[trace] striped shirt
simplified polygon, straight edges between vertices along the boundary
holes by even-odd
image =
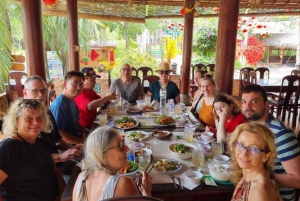
[[[277,174],[285,174],[286,172],[281,162],[284,162],[292,159],[300,155],[300,151],[296,137],[292,130],[288,128],[271,114],[269,114],[269,116],[266,122],[266,126],[274,133],[275,137],[275,141],[276,145],[277,155],[274,162],[275,162],[275,168],[274,173]],[[285,201],[294,201],[295,199],[295,189],[293,188],[280,188],[280,193],[284,200]]]

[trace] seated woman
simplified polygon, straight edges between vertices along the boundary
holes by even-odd
[[[177,86],[174,82],[170,81],[169,78],[170,72],[174,72],[174,70],[170,69],[169,64],[165,63],[161,63],[156,71],[159,75],[160,79],[159,81],[152,82],[149,87],[148,95],[152,97],[151,99],[154,100],[160,101],[160,90],[162,87],[166,89],[167,93],[166,99],[174,99],[175,104],[180,102],[180,92]]]
[[[243,116],[240,109],[237,106],[234,101],[231,100],[228,96],[224,95],[221,94],[216,96],[213,103],[213,109],[216,119],[216,130],[212,131],[217,133],[217,141],[225,143],[226,141],[227,136],[233,132],[238,125],[249,121]]]
[[[239,125],[236,129],[230,136],[229,144],[228,145],[234,171],[232,175],[232,181],[235,186],[237,184],[231,201],[253,200],[274,201],[282,200],[278,190],[278,185],[272,174],[272,170],[274,167],[274,161],[276,154],[276,148],[274,134],[268,128],[261,124],[252,122]]]
[[[191,111],[195,116],[195,112],[200,110],[199,104],[198,104],[200,100],[203,96],[203,93],[201,89],[201,78],[205,76],[205,71],[200,70],[196,70],[198,71],[195,71],[194,76],[194,83],[197,87],[198,85],[198,90],[196,91],[194,95],[193,100]]]
[[[85,143],[84,152],[85,150],[85,170],[78,177],[73,192],[73,201],[90,200],[100,200],[129,195],[139,195],[138,189],[132,179],[128,177],[119,175],[117,173],[121,168],[127,166],[127,153],[130,149],[124,144],[124,140],[118,131],[111,128],[102,127],[97,129],[89,135]],[[152,187],[151,179],[148,174],[143,172],[142,184],[138,187],[144,196],[150,196]]]
[[[213,111],[213,102],[215,97],[218,93],[218,90],[215,82],[212,77],[205,76],[205,77],[201,79],[201,89],[203,93],[203,96],[198,103],[199,107],[198,116],[201,123],[205,126],[206,126],[206,129],[215,128],[215,119]]]
[[[47,200],[52,201],[61,198],[58,196],[60,185],[62,193],[65,185],[55,166],[51,156],[51,146],[46,139],[40,136],[41,131],[48,133],[50,132],[52,128],[47,113],[47,108],[37,100],[29,99],[16,99],[11,105],[4,119],[3,126],[3,132],[6,137],[0,144],[0,183],[1,187],[5,192],[3,195],[4,200],[29,200],[34,201]],[[61,182],[59,186],[58,181]]]

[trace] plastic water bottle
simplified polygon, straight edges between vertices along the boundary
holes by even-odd
[[[166,115],[166,99],[167,93],[166,89],[162,83],[160,91],[160,111],[161,115]]]
[[[130,161],[135,161],[135,143],[131,141],[130,140],[128,147],[129,147],[129,151],[127,153],[127,160]]]
[[[175,106],[174,99],[169,99],[169,113],[172,118],[174,116],[174,112]]]

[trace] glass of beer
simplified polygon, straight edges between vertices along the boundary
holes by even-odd
[[[99,125],[102,126],[106,126],[107,120],[107,114],[99,114],[98,117],[99,121]]]

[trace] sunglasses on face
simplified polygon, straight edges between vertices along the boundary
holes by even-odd
[[[23,99],[18,105],[18,107],[22,106],[20,105],[29,106],[33,107],[38,105],[41,104],[38,100],[32,99]]]
[[[162,75],[164,74],[167,75],[169,74],[169,71],[160,71],[159,74]]]
[[[32,94],[37,95],[38,95],[39,91],[41,94],[47,94],[48,93],[48,89],[46,88],[42,89],[39,89],[41,90],[35,89],[30,90],[28,89],[24,89],[27,90],[31,91]]]
[[[112,147],[104,151],[105,152],[111,149],[118,148],[119,148],[120,151],[123,151],[124,149],[125,139],[122,139],[119,143],[119,145],[114,147]]]
[[[263,152],[267,153],[267,151],[265,150],[261,150],[255,147],[247,147],[242,144],[238,142],[236,142],[234,143],[235,147],[235,150],[240,153],[241,153],[246,149],[248,154],[252,155],[250,156],[255,156],[259,154],[261,153],[259,152]]]

